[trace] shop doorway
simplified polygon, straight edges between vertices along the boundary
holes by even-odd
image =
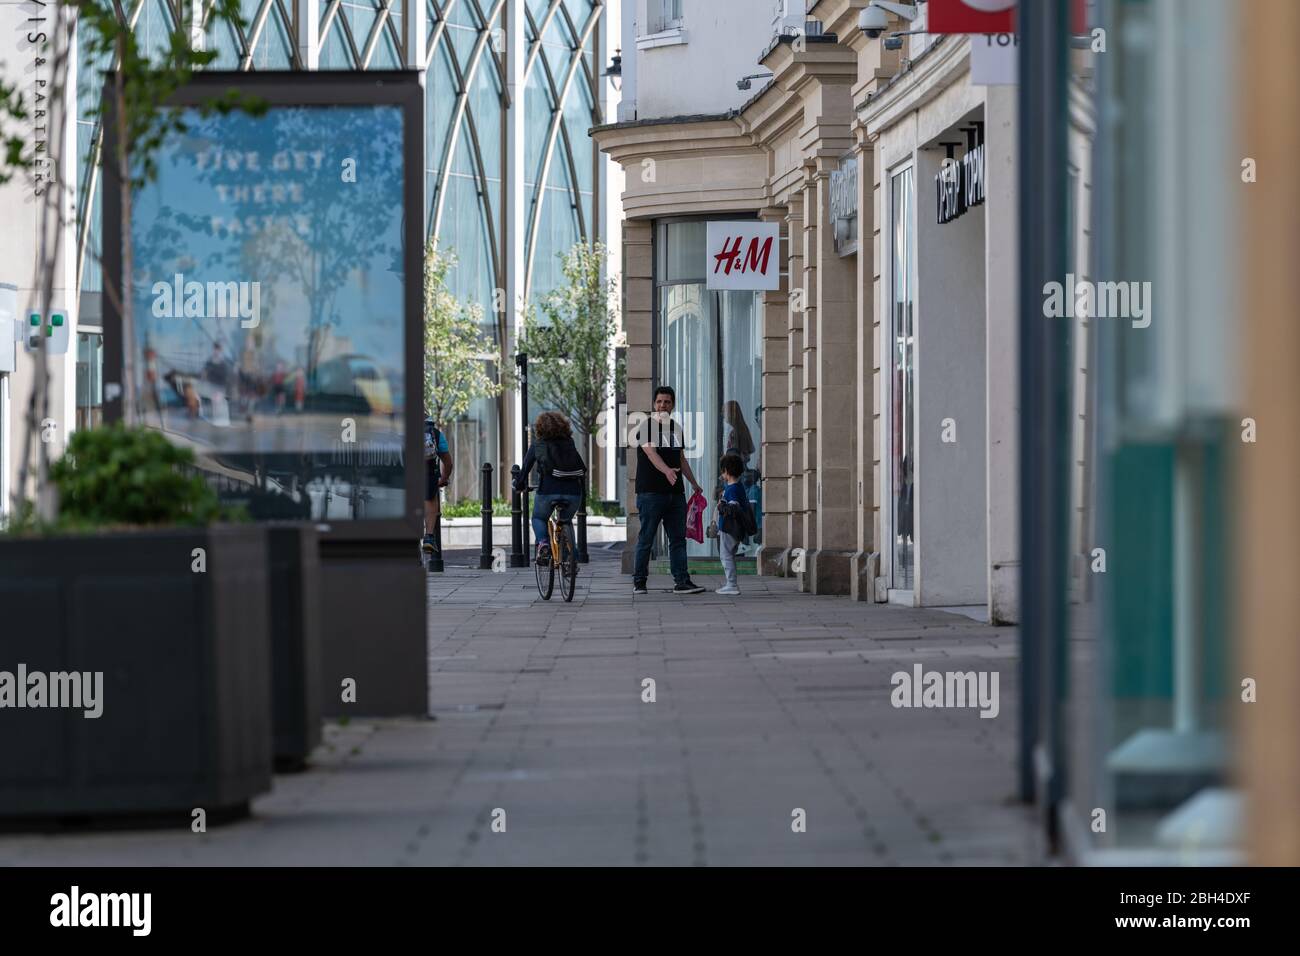
[[[723,489],[717,461],[726,452],[738,453],[746,465],[742,480],[760,529],[740,550],[740,556],[752,558],[762,544],[761,426],[762,416],[762,317],[758,293],[750,291],[709,291],[705,279],[706,220],[659,223],[656,233],[656,285],[658,312],[655,331],[656,359],[655,383],[673,386],[677,396],[676,412],[682,426],[686,458],[711,505]],[[688,557],[717,557],[717,540],[707,536],[702,544],[688,540]]]

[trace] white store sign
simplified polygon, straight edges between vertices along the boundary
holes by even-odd
[[[711,290],[777,290],[780,283],[780,239],[779,224],[751,221],[712,221],[707,223],[706,274],[706,287]]]
[[[978,86],[1001,85],[1018,85],[1018,37],[1014,34],[999,34],[976,34],[970,36],[970,54],[971,84]]]

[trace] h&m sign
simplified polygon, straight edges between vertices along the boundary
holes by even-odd
[[[709,221],[706,230],[706,288],[712,290],[777,290],[780,283],[780,236],[778,224],[754,221]]]
[[[982,204],[985,199],[985,155],[984,142],[971,149],[959,160],[950,157],[944,160],[940,171],[935,177],[937,197],[937,222],[941,225],[959,217],[972,207]]]

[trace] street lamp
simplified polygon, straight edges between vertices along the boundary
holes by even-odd
[[[615,53],[611,59],[610,66],[600,75],[610,80],[616,91],[621,91],[622,65],[621,48],[616,48]]]

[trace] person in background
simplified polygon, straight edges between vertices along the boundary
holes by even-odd
[[[286,403],[287,395],[287,389],[286,385],[288,374],[285,364],[282,360],[277,362],[272,378],[272,396],[274,400],[276,415],[282,414]]]
[[[633,594],[646,594],[650,554],[658,528],[662,524],[668,538],[670,568],[675,581],[674,594],[700,594],[705,590],[689,578],[685,529],[687,508],[682,477],[688,480],[697,492],[701,489],[683,453],[684,437],[681,427],[671,418],[675,407],[675,391],[667,385],[656,388],[653,398],[654,413],[642,427],[642,433],[637,440],[636,500],[640,523],[636,547],[633,577]]]
[[[424,454],[426,465],[426,487],[424,517],[424,534],[421,547],[424,552],[431,553],[435,550],[434,532],[440,513],[440,489],[448,484],[453,468],[453,461],[446,438],[431,418],[426,418],[424,424]]]
[[[728,400],[724,406],[724,420],[726,428],[723,451],[727,453],[735,453],[741,458],[743,467],[748,467],[750,459],[756,450],[754,442],[739,403],[734,400]]]
[[[559,519],[568,529],[572,546],[576,547],[571,521],[581,502],[586,467],[574,443],[570,423],[562,414],[553,411],[540,413],[534,423],[535,440],[530,444],[514,483],[514,490],[521,492],[527,487],[530,473],[536,467],[540,475],[535,497],[531,522],[537,545],[536,560],[539,565],[548,564],[551,556],[547,519],[554,508],[559,507]]]

